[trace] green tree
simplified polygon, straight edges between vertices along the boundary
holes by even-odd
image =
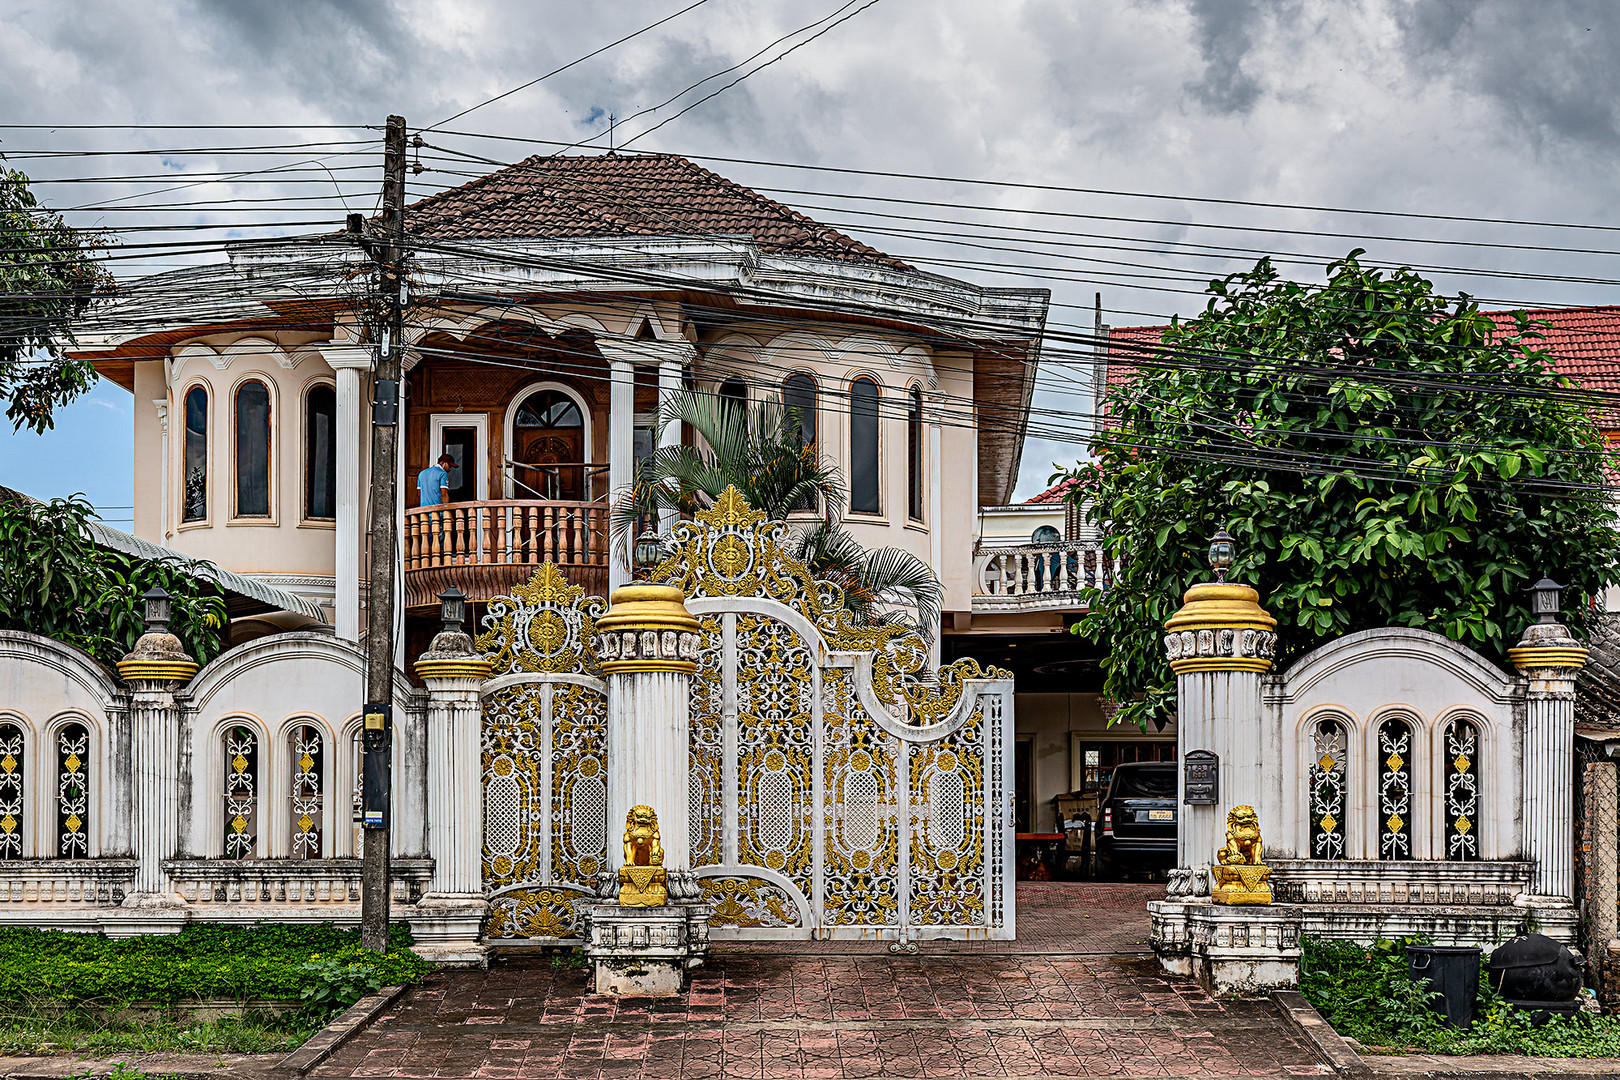
[[[661,411],[660,424],[680,421],[700,437],[695,446],[662,447],[644,462],[635,486],[613,508],[613,529],[621,538],[656,518],[662,508],[689,515],[712,504],[728,486],[736,486],[751,506],[773,520],[788,520],[790,514],[812,506],[818,512],[815,522],[794,522],[790,554],[805,563],[816,577],[841,586],[848,606],[856,618],[871,621],[903,621],[931,641],[937,633],[942,605],[942,588],[928,565],[912,553],[894,547],[866,550],[839,524],[847,498],[838,469],[802,440],[798,414],[773,402],[733,403],[712,395],[686,392]],[[897,607],[916,612],[915,620],[898,616]]]
[[[98,295],[112,290],[112,278],[92,256],[102,245],[96,237],[67,226],[60,216],[38,205],[26,175],[17,170],[0,170],[0,393],[15,431],[26,426],[39,433],[54,425],[54,410],[90,388],[96,375],[88,361],[68,359],[61,349],[73,341],[71,326]]]
[[[1283,281],[1268,261],[1210,284],[1211,299],[1199,317],[1167,328],[1160,349],[1106,399],[1111,422],[1093,444],[1093,461],[1064,473],[1078,482],[1070,492],[1123,558],[1123,574],[1106,590],[1093,590],[1076,632],[1109,646],[1104,691],[1121,704],[1120,719],[1142,724],[1173,712],[1174,684],[1162,647],[1162,627],[1192,583],[1208,579],[1207,538],[1222,525],[1238,540],[1238,557],[1228,579],[1254,585],[1278,623],[1282,662],[1341,635],[1387,625],[1427,628],[1500,660],[1531,617],[1523,588],[1546,573],[1573,587],[1565,596],[1566,619],[1581,633],[1591,598],[1617,579],[1620,536],[1606,478],[1617,466],[1594,421],[1595,401],[1555,371],[1536,324],[1519,312],[1505,331],[1465,295],[1447,299],[1411,269],[1386,272],[1361,266],[1359,250],[1329,267],[1326,287]]]
[[[156,584],[171,594],[174,603],[170,627],[194,659],[204,664],[219,653],[226,616],[224,602],[215,587],[195,574],[204,564],[178,558],[147,561],[96,546],[87,525],[97,516],[89,503],[76,496],[47,502],[0,498],[0,629],[27,631],[71,644],[110,664],[124,657],[144,631],[142,594]]]

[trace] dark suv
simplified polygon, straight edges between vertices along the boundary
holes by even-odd
[[[1177,780],[1175,763],[1123,763],[1115,768],[1108,790],[1101,803],[1098,848],[1098,873],[1103,876],[1149,870],[1161,870],[1174,865],[1177,843]]]

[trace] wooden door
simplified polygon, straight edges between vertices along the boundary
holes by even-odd
[[[517,483],[516,497],[567,500],[582,500],[584,496],[583,470],[580,464],[584,459],[582,429],[540,429],[518,428],[516,434],[515,461],[519,462],[514,472]]]

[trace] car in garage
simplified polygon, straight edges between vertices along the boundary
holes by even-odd
[[[1162,871],[1174,865],[1177,845],[1177,765],[1172,762],[1136,762],[1117,765],[1099,809],[1100,823],[1097,846],[1098,876],[1107,877]]]

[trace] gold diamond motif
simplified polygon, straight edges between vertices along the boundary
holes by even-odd
[[[299,760],[299,765],[300,771],[307,773],[312,770],[314,763],[312,756],[306,751]]]
[[[4,818],[0,818],[0,833],[10,834],[14,832],[17,824],[16,820],[9,812]]]
[[[81,829],[82,821],[77,814],[71,814],[65,821],[66,830],[70,833],[78,833]]]
[[[241,754],[239,754],[232,759],[232,767],[234,772],[238,774],[242,774],[246,772],[249,764],[247,759]]]
[[[1325,754],[1318,760],[1318,766],[1322,772],[1331,772],[1337,763],[1333,757],[1329,754]]]
[[[1338,823],[1335,817],[1331,814],[1327,814],[1321,819],[1319,823],[1323,831],[1330,834],[1334,832]]]
[[[75,773],[79,771],[82,763],[76,754],[70,754],[64,763],[65,770],[70,773]]]
[[[1405,763],[1404,758],[1398,753],[1392,753],[1386,761],[1387,766],[1391,772],[1398,772]]]
[[[1401,832],[1405,824],[1404,819],[1398,814],[1392,814],[1386,823],[1389,832],[1397,834]]]
[[[1454,824],[1455,831],[1460,835],[1465,835],[1471,830],[1472,826],[1470,819],[1466,817],[1459,817]]]
[[[313,824],[313,819],[306,814],[299,819],[298,824],[300,832],[309,833]]]
[[[243,835],[246,831],[247,822],[244,816],[239,814],[232,820],[232,833],[236,835]]]
[[[1461,773],[1466,773],[1471,765],[1471,760],[1465,755],[1460,754],[1453,762],[1456,772]]]
[[[0,759],[0,770],[6,773],[10,773],[14,771],[16,766],[16,760],[11,754],[7,753],[3,759]]]

